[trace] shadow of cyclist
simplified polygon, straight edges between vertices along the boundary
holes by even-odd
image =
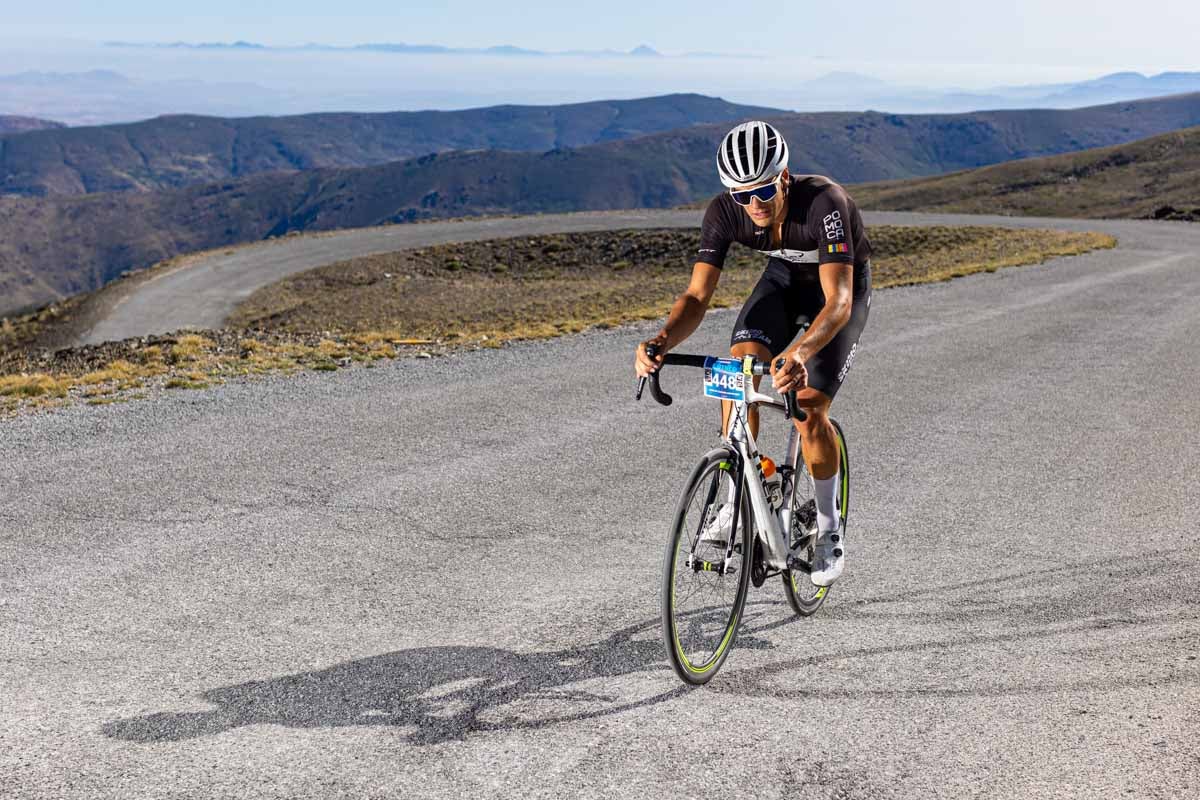
[[[175,741],[215,734],[245,725],[272,724],[298,728],[349,726],[390,726],[408,728],[409,743],[423,745],[461,739],[471,732],[538,728],[556,724],[615,714],[671,699],[686,691],[666,675],[653,682],[654,688],[672,688],[632,700],[603,679],[667,670],[656,619],[625,628],[597,643],[550,652],[521,653],[493,647],[447,646],[406,649],[344,663],[322,669],[205,691],[201,697],[216,708],[200,712],[162,712],[110,722],[102,728],[108,737],[143,743]]]

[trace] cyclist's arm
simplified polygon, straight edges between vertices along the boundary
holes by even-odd
[[[734,238],[733,233],[736,229],[736,220],[730,218],[731,213],[741,213],[730,209],[732,202],[724,193],[710,201],[701,224],[700,246],[689,285],[685,292],[678,296],[661,331],[648,342],[657,345],[662,353],[674,348],[689,337],[702,321],[718,282],[727,252]],[[661,362],[661,355],[652,361],[645,353],[645,343],[638,344],[635,365],[637,373],[643,376],[656,369]]]
[[[854,218],[849,197],[843,188],[834,184],[821,193],[810,205],[808,221],[809,228],[817,232],[817,246],[819,261],[819,277],[826,301],[825,306],[813,321],[805,335],[785,352],[801,365],[828,344],[849,319],[853,298],[854,242],[850,227]]]
[[[720,278],[721,269],[705,262],[696,262],[689,285],[685,291],[676,298],[667,320],[657,338],[661,339],[669,351],[685,340],[696,330],[705,315]]]
[[[796,355],[799,362],[804,363],[828,344],[848,321],[851,314],[853,298],[853,264],[831,263],[820,264],[819,271],[820,282],[826,299],[825,305],[815,318],[806,333],[786,352]]]
[[[695,331],[704,317],[720,277],[721,268],[705,262],[696,262],[689,285],[685,291],[677,297],[662,330],[648,342],[658,345],[662,354],[672,349],[685,340]],[[642,375],[656,368],[661,361],[661,355],[653,361],[646,355],[643,343],[637,350],[638,374]]]

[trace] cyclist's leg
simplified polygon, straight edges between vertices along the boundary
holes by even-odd
[[[831,477],[837,472],[838,458],[836,436],[828,417],[829,407],[849,371],[858,348],[859,339],[867,321],[871,302],[871,274],[869,264],[856,268],[853,297],[850,319],[830,342],[810,359],[805,365],[808,372],[808,387],[797,395],[798,402],[809,411],[809,421],[796,424],[802,438],[806,460],[815,479]],[[800,323],[806,328],[824,305],[824,294],[818,289],[814,303],[801,312]]]
[[[829,419],[829,408],[851,366],[858,347],[859,338],[867,320],[870,304],[870,279],[868,270],[864,270],[856,284],[851,317],[834,338],[807,362],[808,386],[797,394],[798,403],[808,411],[808,418],[797,425],[806,462],[817,487],[817,504],[822,530],[834,528],[839,515],[835,507],[836,483],[840,462],[840,451],[835,430]]]
[[[835,431],[829,420],[829,409],[833,398],[821,391],[810,386],[796,393],[797,404],[806,412],[806,419],[793,421],[801,439],[802,451],[810,472],[814,479],[821,480],[835,477],[839,463],[839,455]]]

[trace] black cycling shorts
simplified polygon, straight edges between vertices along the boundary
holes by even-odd
[[[774,357],[784,351],[797,335],[807,329],[826,303],[815,265],[801,265],[771,257],[759,281],[738,316],[731,339],[731,345],[749,341],[762,343]],[[835,396],[852,364],[860,335],[867,321],[871,299],[870,265],[855,265],[851,318],[831,341],[807,362],[808,385],[831,397]]]

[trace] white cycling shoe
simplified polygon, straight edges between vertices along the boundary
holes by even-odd
[[[718,547],[726,547],[731,533],[733,518],[733,505],[729,502],[720,506],[715,514],[710,517],[703,527],[700,538],[701,543],[709,544]]]
[[[814,548],[814,554],[810,579],[814,585],[824,587],[830,586],[842,573],[844,566],[845,547],[844,538],[844,522],[837,531],[823,531],[819,533]]]

